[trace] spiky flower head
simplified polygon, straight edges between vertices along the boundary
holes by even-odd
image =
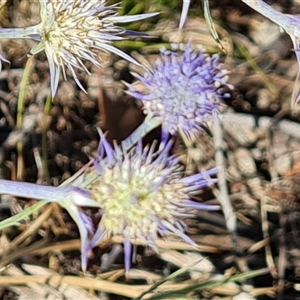
[[[217,89],[222,85],[227,85],[227,73],[219,62],[219,54],[211,56],[204,52],[204,48],[193,50],[191,40],[184,48],[183,44],[177,45],[173,45],[173,51],[161,49],[161,58],[153,64],[153,69],[145,72],[144,76],[135,74],[142,84],[143,88],[142,90],[134,84],[127,84],[129,89],[128,93],[143,102],[144,106],[145,112],[161,117],[163,133],[175,134],[178,130],[182,130],[185,135],[189,136],[191,132],[195,134],[200,130],[203,124],[218,112],[218,107],[220,104],[220,95]]]
[[[204,187],[216,181],[209,176],[216,173],[216,168],[208,171],[183,178],[183,171],[176,157],[169,155],[171,141],[167,144],[163,150],[155,152],[155,143],[149,147],[143,148],[141,143],[135,148],[128,152],[122,150],[120,146],[111,147],[101,132],[101,139],[99,150],[99,157],[95,162],[96,170],[99,174],[99,178],[92,186],[91,197],[101,205],[102,216],[95,235],[86,249],[82,254],[83,266],[86,265],[87,252],[97,244],[102,238],[114,235],[122,235],[124,239],[125,265],[126,272],[130,269],[131,255],[131,240],[139,238],[148,246],[156,249],[155,243],[159,235],[164,236],[168,234],[174,234],[180,237],[189,244],[197,245],[184,233],[186,226],[182,219],[184,217],[194,217],[195,209],[214,210],[220,206],[209,206],[191,200],[192,195],[198,193]]]
[[[157,15],[153,13],[131,16],[117,16],[117,5],[107,5],[106,0],[40,0],[41,9],[40,10],[41,23],[37,27],[36,39],[41,41],[38,45],[31,50],[32,54],[45,50],[50,65],[51,81],[51,88],[52,96],[55,95],[59,81],[60,69],[62,69],[65,80],[66,78],[66,67],[70,70],[76,82],[80,88],[84,90],[77,77],[74,69],[81,69],[89,73],[82,60],[89,61],[96,66],[100,66],[98,55],[99,50],[115,53],[132,62],[137,63],[131,57],[120,50],[111,45],[111,41],[124,39],[120,35],[126,31],[122,28],[117,26],[116,23],[131,22]]]

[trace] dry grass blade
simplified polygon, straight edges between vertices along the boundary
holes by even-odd
[[[41,284],[30,280],[30,276],[29,276],[28,282],[23,282],[30,288],[31,294],[32,299],[71,299],[88,299],[95,300],[99,298],[79,287],[75,285],[67,284],[57,282],[57,285],[49,284],[45,281],[45,283]],[[50,277],[58,274],[48,269],[36,266],[28,265],[23,265],[23,269],[28,273],[29,273],[33,276]],[[11,265],[6,271],[5,273],[13,277],[20,278],[26,274],[25,272],[13,265]],[[29,289],[24,288],[17,286],[13,288],[17,293],[21,293],[20,297],[24,297],[24,292]]]
[[[82,293],[81,289],[84,289],[116,294],[132,298],[137,297],[144,291],[148,290],[151,286],[149,285],[131,285],[116,283],[95,278],[82,278],[75,276],[62,276],[50,270],[44,268],[33,266],[25,265],[22,267],[34,275],[24,275],[20,274],[20,270],[18,268],[18,275],[8,276],[5,275],[1,276],[1,285],[11,286],[14,285],[28,285],[32,287],[33,284],[36,287],[40,285],[44,287],[48,285],[51,291],[53,289],[58,292],[60,288],[63,290],[66,297],[68,289],[73,296],[74,294],[74,289],[70,287],[76,287],[76,292],[80,291]],[[162,292],[170,291],[177,289],[187,288],[192,282],[185,282],[187,283],[170,284],[160,287],[158,291]]]
[[[216,165],[219,169],[218,174],[218,182],[219,190],[217,193],[217,197],[222,207],[224,214],[228,231],[232,234],[232,241],[234,249],[238,248],[237,247],[237,233],[236,220],[236,216],[233,210],[232,205],[229,198],[225,173],[225,162],[223,152],[223,134],[220,121],[216,119],[213,123],[214,146],[216,150],[215,157]]]

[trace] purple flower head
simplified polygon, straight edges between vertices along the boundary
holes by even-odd
[[[138,90],[135,85],[127,84],[129,91],[128,93],[143,102],[146,113],[151,113],[155,116],[160,116],[162,120],[162,128],[165,135],[169,133],[174,135],[179,129],[188,136],[192,133],[197,133],[203,124],[218,112],[218,107],[220,103],[220,95],[217,89],[222,85],[227,85],[227,72],[222,70],[222,66],[219,62],[219,55],[210,56],[204,52],[199,52],[191,48],[191,40],[186,47],[173,45],[173,51],[161,49],[161,57],[153,66],[153,70],[145,73],[144,77],[136,75],[146,89],[146,92]],[[184,51],[175,51],[175,49]]]
[[[94,161],[95,169],[100,175],[92,187],[91,194],[92,199],[98,202],[101,207],[102,216],[95,234],[88,246],[83,252],[85,254],[105,237],[116,235],[122,235],[124,239],[125,269],[129,272],[131,261],[131,242],[136,239],[141,239],[146,245],[156,249],[156,241],[159,235],[176,234],[189,244],[196,245],[184,232],[186,226],[182,219],[184,217],[193,217],[195,209],[216,210],[220,206],[209,206],[191,200],[191,195],[195,194],[204,187],[215,182],[210,176],[218,171],[214,169],[198,174],[183,178],[183,171],[177,158],[168,154],[173,142],[167,143],[161,151],[155,152],[155,143],[143,149],[141,142],[134,148],[128,152],[116,145],[112,148],[100,131],[101,139],[99,149],[99,157]],[[83,261],[87,259],[83,257]]]

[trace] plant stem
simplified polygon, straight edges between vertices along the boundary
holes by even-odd
[[[40,34],[38,31],[38,26],[36,25],[32,26],[30,26],[26,28],[0,28],[0,39],[19,39],[28,38],[36,40],[40,40]]]
[[[30,183],[13,181],[0,179],[0,194],[4,194],[11,195],[18,197],[29,198],[41,200],[51,201],[63,199],[69,196],[70,192],[70,186],[64,187],[59,187],[47,186]]]
[[[124,150],[128,150],[134,146],[140,139],[144,137],[155,128],[161,125],[161,118],[157,117],[152,117],[151,115],[147,115],[147,116],[142,124],[128,137],[126,139],[122,141],[121,145]]]

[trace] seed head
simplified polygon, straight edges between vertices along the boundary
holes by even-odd
[[[84,264],[88,250],[92,248],[105,236],[122,235],[124,239],[125,259],[125,268],[127,272],[130,268],[131,254],[131,245],[130,241],[139,238],[148,246],[156,249],[155,243],[159,235],[163,236],[172,233],[177,235],[189,244],[197,245],[184,233],[186,226],[182,219],[184,217],[193,217],[196,209],[214,210],[220,208],[216,206],[210,206],[192,201],[190,197],[206,186],[216,181],[208,177],[216,172],[215,168],[200,174],[184,177],[182,168],[179,164],[177,158],[168,154],[172,143],[170,141],[161,152],[155,152],[155,144],[143,149],[141,143],[135,148],[128,152],[122,150],[120,146],[111,147],[101,132],[101,139],[99,150],[99,157],[95,162],[95,167],[100,176],[92,188],[91,197],[101,205],[102,217],[97,230],[86,250],[82,255]]]
[[[40,10],[41,23],[37,25],[40,42],[30,53],[34,54],[44,50],[49,61],[51,77],[51,87],[52,97],[56,92],[59,79],[60,69],[62,69],[65,80],[66,78],[65,66],[69,69],[79,87],[84,90],[76,75],[74,68],[81,69],[89,73],[82,60],[89,61],[96,66],[100,66],[98,55],[99,50],[115,53],[132,62],[137,63],[131,57],[120,50],[111,45],[111,41],[122,40],[121,34],[125,33],[124,29],[116,25],[116,23],[130,22],[140,20],[157,14],[155,13],[131,16],[117,16],[117,5],[107,5],[106,0],[40,0],[41,9]]]

